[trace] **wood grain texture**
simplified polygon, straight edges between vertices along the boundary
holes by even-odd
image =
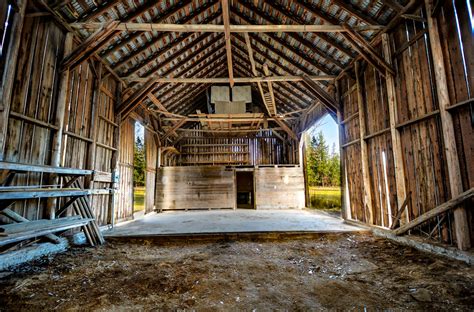
[[[181,210],[204,209],[234,208],[236,204],[236,194],[233,170],[227,170],[222,166],[195,166],[191,167],[166,167],[157,169],[156,188],[156,208],[162,210]]]
[[[305,208],[305,202],[304,177],[302,167],[286,168],[273,168],[255,168],[255,183],[256,209],[280,209],[301,208]]]

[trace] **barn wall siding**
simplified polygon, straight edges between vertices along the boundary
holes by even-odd
[[[304,179],[302,167],[286,168],[264,168],[256,168],[254,172],[255,176],[255,201],[256,209],[280,209],[303,208],[305,207]]]
[[[400,223],[406,223],[445,202],[451,198],[440,116],[429,36],[427,24],[406,19],[389,33],[388,38],[392,53],[391,62],[397,72],[394,77],[396,112],[397,117],[395,127],[400,135],[404,185],[408,200],[408,205]],[[343,156],[348,182],[349,201],[352,219],[388,228],[391,226],[398,207],[405,198],[399,198],[396,187],[393,149],[388,108],[387,79],[363,60],[360,73],[363,105],[365,112],[364,119],[367,132],[363,140],[367,143],[370,178],[370,184],[366,186],[361,178],[361,159],[358,110],[357,103],[357,81],[348,75],[338,81],[340,99],[342,106],[342,125]],[[459,1],[456,5],[458,25],[455,18],[453,2],[446,2],[437,18],[441,23],[441,36],[448,81],[449,94],[452,106],[472,99],[474,58],[472,54],[473,46],[472,32],[465,2]],[[453,117],[460,166],[464,191],[474,186],[474,156],[473,149],[474,133],[471,121],[469,105],[461,105],[449,111]],[[454,217],[452,212],[448,212],[416,229],[412,233],[430,237],[449,244],[456,244]],[[372,197],[371,206],[365,205],[361,190],[369,187]],[[472,212],[468,211],[472,242],[474,224]],[[426,15],[423,7],[414,12],[419,15]],[[382,55],[382,43],[374,47]],[[371,213],[374,217],[371,223],[367,216]]]
[[[2,153],[5,161],[39,165],[50,165],[52,161],[53,137],[59,129],[56,123],[59,96],[60,64],[64,56],[65,33],[47,17],[27,17],[24,21],[23,29],[18,52],[10,108],[5,125],[6,129],[5,144]],[[64,128],[60,153],[60,166],[76,168],[97,170],[101,177],[98,181],[79,179],[79,183],[85,188],[108,189],[112,186],[113,154],[118,151],[114,145],[116,133],[115,116],[115,103],[117,99],[117,82],[111,78],[98,78],[94,72],[100,72],[99,64],[92,62],[84,62],[70,72],[67,83],[66,104],[64,115]],[[48,217],[46,209],[47,199],[17,201],[13,207],[16,212],[31,220]],[[92,195],[90,199],[93,210],[100,224],[112,223],[110,195]],[[50,184],[50,176],[42,173],[17,174],[11,185],[41,187]],[[66,214],[72,214],[72,207]],[[64,200],[57,202],[61,204]]]
[[[181,210],[227,208],[234,209],[236,204],[236,192],[234,180],[234,171],[221,166],[195,166],[191,167],[166,167],[157,169],[156,188],[156,208],[160,210]]]

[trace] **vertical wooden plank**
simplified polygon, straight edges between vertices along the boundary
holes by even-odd
[[[102,64],[98,62],[94,62],[89,66],[98,66],[97,73],[98,76],[96,77],[94,86],[92,90],[94,93],[93,100],[91,104],[90,117],[90,125],[89,138],[94,141],[89,145],[87,151],[87,157],[86,168],[91,169],[95,169],[96,149],[97,138],[98,116],[98,111],[100,104],[100,88],[102,80]],[[93,188],[93,181],[88,177],[85,182],[85,188]]]
[[[451,114],[447,109],[450,105],[450,101],[445,68],[443,58],[443,53],[440,38],[438,21],[429,14],[427,15],[429,38],[433,60],[433,64],[435,76],[436,85],[442,130],[449,182],[452,198],[462,193],[462,184],[460,168],[455,137],[453,121]],[[455,230],[457,245],[460,250],[466,250],[470,248],[471,244],[469,234],[469,228],[466,211],[463,206],[454,210]],[[433,7],[432,0],[425,0],[425,8],[427,12],[431,12]]]
[[[406,197],[406,190],[405,183],[403,155],[399,130],[395,127],[398,121],[397,110],[397,101],[395,87],[394,76],[387,72],[386,75],[386,79],[389,114],[389,122],[391,137],[394,166],[394,170],[397,203],[397,211],[400,209]],[[392,54],[389,39],[389,35],[386,33],[382,35],[382,41],[384,56],[387,63],[392,65]],[[403,220],[408,222],[408,208],[405,208],[404,212],[400,220],[400,224],[404,224]]]
[[[374,224],[374,221],[372,207],[372,199],[370,178],[369,174],[368,161],[367,144],[364,139],[364,137],[366,134],[365,111],[364,102],[363,91],[361,83],[360,70],[359,62],[355,62],[355,69],[357,88],[357,98],[359,114],[358,113],[359,122],[360,150],[361,160],[362,180],[363,200],[364,208],[366,216],[366,221],[370,224]]]
[[[2,78],[2,84],[0,87],[0,161],[4,160],[6,136],[7,134],[8,121],[13,91],[13,86],[16,75],[16,67],[19,49],[21,41],[24,22],[24,18],[26,7],[26,0],[21,0],[16,2],[20,10],[19,11],[14,18],[13,24],[11,30],[15,35],[11,37],[11,42],[8,48],[8,54],[6,58],[7,62],[5,66],[4,75]]]
[[[60,166],[61,162],[61,154],[63,143],[64,121],[66,112],[67,100],[69,89],[69,70],[61,72],[59,79],[59,93],[56,106],[55,120],[54,124],[58,127],[57,131],[53,135],[51,153],[51,166]],[[63,54],[66,55],[72,51],[73,47],[73,33],[67,33],[64,44],[64,50]],[[55,219],[55,207],[57,202],[53,197],[47,201],[47,214],[50,219]],[[59,181],[59,177],[55,175],[50,178],[50,185],[56,185]]]
[[[348,190],[346,187],[346,176],[345,155],[343,146],[345,142],[344,139],[344,128],[342,112],[340,109],[337,113],[337,120],[339,132],[340,161],[340,172],[341,194],[341,215],[343,219],[351,219],[351,218],[348,200]],[[342,99],[341,84],[338,79],[336,82],[336,99],[338,102],[341,109],[343,105]]]

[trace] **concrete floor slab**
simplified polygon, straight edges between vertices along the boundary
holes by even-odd
[[[356,226],[345,224],[342,219],[323,212],[312,210],[252,210],[238,209],[233,210],[191,211],[171,211],[160,213],[151,213],[135,220],[119,224],[112,230],[105,232],[104,236],[113,237],[154,236],[161,235],[237,233],[295,232],[310,232],[321,233],[344,232],[356,232],[364,230]]]

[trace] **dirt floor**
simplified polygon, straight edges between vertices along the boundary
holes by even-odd
[[[247,311],[336,309],[343,310],[407,309],[412,310],[474,310],[474,269],[462,263],[433,256],[374,237],[369,234],[332,234],[323,236],[315,240],[291,240],[280,242],[225,242],[158,245],[149,243],[112,243],[100,248],[82,248],[20,268],[10,275],[4,273],[0,283],[0,311],[26,310],[30,311],[45,310],[197,310],[214,311],[243,310]]]

